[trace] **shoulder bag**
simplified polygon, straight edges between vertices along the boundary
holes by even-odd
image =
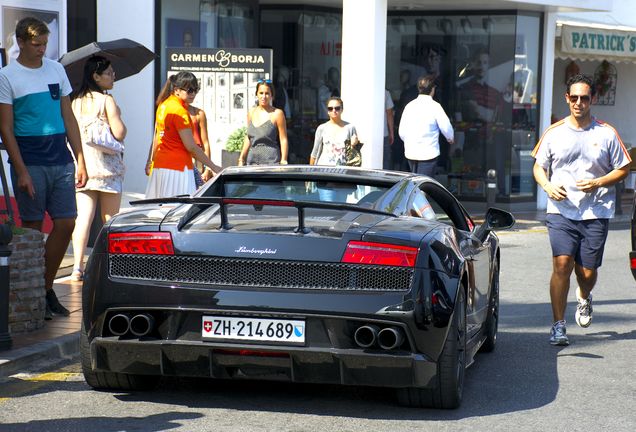
[[[345,139],[345,166],[353,166],[360,167],[362,158],[361,154],[360,149],[364,143],[359,142],[356,146],[352,145],[350,139]]]
[[[121,154],[124,150],[124,144],[113,136],[112,132],[105,113],[105,103],[106,97],[104,97],[99,111],[94,121],[87,125],[87,129],[85,135],[86,139],[85,144],[108,154]]]

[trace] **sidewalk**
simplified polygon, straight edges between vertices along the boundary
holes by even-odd
[[[81,296],[82,282],[74,282],[70,280],[73,264],[71,248],[65,257],[58,272],[54,288],[60,301],[71,313],[69,317],[54,316],[52,321],[46,321],[44,328],[28,333],[16,335],[13,339],[12,349],[5,351],[0,351],[0,379],[22,370],[37,370],[54,363],[79,357],[79,336],[82,312],[81,307]],[[517,222],[512,231],[524,231],[544,228],[545,211],[516,213]],[[623,212],[611,221],[610,227],[629,228],[632,204],[630,199],[623,199]],[[123,203],[127,206],[122,206],[122,210],[129,208],[128,202],[137,197],[131,197]]]

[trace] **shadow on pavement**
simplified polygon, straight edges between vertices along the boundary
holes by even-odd
[[[200,418],[203,414],[183,412],[169,412],[141,417],[92,417],[61,419],[41,420],[36,420],[23,423],[4,423],[2,426],[2,432],[38,432],[81,431],[118,432],[124,430],[129,430],[160,431],[178,428],[183,426],[182,421],[184,420]]]

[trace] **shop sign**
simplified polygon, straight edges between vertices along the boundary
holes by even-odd
[[[212,49],[206,48],[180,48],[178,49],[168,49],[168,68],[172,71],[209,72],[236,72],[271,73],[272,63],[272,49],[249,49],[227,48],[229,49],[217,48]]]
[[[636,58],[636,33],[618,30],[565,25],[563,25],[561,31],[561,51],[565,53],[576,54],[585,54],[631,58]]]

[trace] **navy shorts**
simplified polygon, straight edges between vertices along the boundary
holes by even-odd
[[[608,233],[609,219],[575,220],[571,220],[566,218],[559,214],[546,214],[546,220],[552,251],[553,257],[564,255],[573,256],[577,264],[589,269],[596,269],[600,267],[602,263],[604,248]]]
[[[18,207],[20,217],[23,221],[30,222],[42,221],[46,210],[52,219],[75,219],[77,215],[75,183],[75,167],[73,163],[63,165],[45,166],[26,166],[31,177],[35,191],[35,196],[33,200],[26,192],[17,188],[18,180],[14,169],[11,165],[11,177],[15,196]]]

